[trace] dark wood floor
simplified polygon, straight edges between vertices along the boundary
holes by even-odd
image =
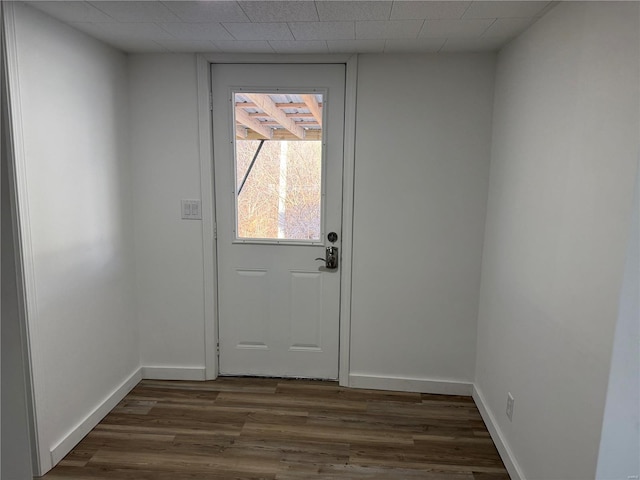
[[[43,479],[175,480],[192,479],[263,479],[282,480],[305,479],[380,479],[509,480],[508,475],[476,407],[471,397],[434,395],[340,388],[336,383],[293,380],[223,378],[208,382],[143,381]]]

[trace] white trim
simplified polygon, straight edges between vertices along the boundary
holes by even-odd
[[[345,97],[345,108],[343,170],[342,200],[342,233],[341,246],[342,250],[341,261],[342,265],[341,271],[340,320],[339,346],[340,350],[339,359],[339,382],[341,386],[349,386],[350,358],[352,270],[353,232],[354,197],[355,153],[356,115],[358,56],[353,54],[346,62]]]
[[[466,382],[420,378],[402,377],[359,374],[351,374],[349,377],[349,386],[353,388],[359,388],[396,391],[415,392],[435,394],[457,395],[472,396],[473,384],[470,382]]]
[[[25,342],[30,363],[30,370],[27,381],[30,392],[32,418],[29,419],[32,447],[32,464],[35,475],[41,475],[51,468],[49,451],[45,443],[40,441],[38,425],[39,418],[45,418],[46,395],[44,388],[46,375],[45,366],[42,360],[40,350],[36,347],[39,343],[40,333],[38,329],[38,307],[32,245],[26,162],[19,74],[19,62],[17,45],[14,3],[5,1],[4,7],[3,25],[6,51],[7,81],[9,91],[8,102],[13,161],[10,165],[10,181],[15,203],[16,226],[15,231],[16,239],[15,246],[17,259],[18,289],[20,294],[22,327],[26,334]]]
[[[494,416],[488,407],[481,392],[475,383],[473,389],[473,398],[482,417],[486,425],[491,437],[512,480],[525,480],[525,477],[520,466],[517,462],[515,456],[509,447],[502,433]]]
[[[171,367],[149,366],[141,366],[142,379],[155,380],[176,380],[199,381],[204,381],[206,369],[203,367]]]
[[[113,391],[83,420],[75,427],[54,447],[50,451],[50,459],[53,467],[68,454],[98,423],[139,383],[142,378],[141,368],[138,368],[118,387]]]
[[[164,380],[187,380],[198,381],[205,380],[205,368],[199,367],[139,367],[124,382],[110,393],[96,408],[49,451],[49,456],[52,467],[56,465],[112,410],[116,407],[121,400],[143,379]]]
[[[239,64],[255,63],[258,64],[272,63],[289,64],[305,63],[312,64],[346,64],[352,56],[351,54],[338,54],[316,55],[302,54],[298,55],[270,54],[236,54],[214,53],[202,53],[201,56],[207,61],[212,64],[220,63]]]
[[[218,341],[217,318],[217,279],[216,275],[217,267],[215,250],[216,242],[214,238],[215,232],[214,185],[213,181],[212,120],[210,108],[210,94],[211,90],[210,71],[210,63],[202,56],[198,54],[196,58],[197,68],[197,83],[199,143],[200,178],[201,186],[203,263],[204,313],[205,380],[217,379],[218,371],[216,346]]]

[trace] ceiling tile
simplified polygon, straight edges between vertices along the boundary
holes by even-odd
[[[320,53],[325,54],[329,53],[326,41],[269,41],[270,44],[277,53],[283,53],[287,54],[296,53],[303,54]]]
[[[110,41],[113,40],[131,41],[136,40],[146,41],[170,40],[175,38],[156,24],[151,23],[71,23],[73,27],[97,38]]]
[[[550,1],[474,1],[465,12],[462,18],[466,19],[481,18],[495,18],[534,17],[541,13]]]
[[[246,22],[250,21],[236,1],[164,1],[163,4],[179,17],[183,21],[196,23],[201,22],[209,23],[212,22]]]
[[[274,53],[273,49],[267,41],[216,41],[212,43],[220,52],[231,53]]]
[[[314,1],[241,1],[240,4],[252,22],[281,22],[304,21],[317,21],[319,20]]]
[[[179,21],[180,19],[161,3],[157,1],[97,1],[90,3],[119,22],[166,22]]]
[[[424,24],[420,32],[419,37],[437,37],[441,38],[454,37],[476,37],[482,35],[496,19],[482,19],[460,20],[452,20],[442,19],[440,20],[425,20]]]
[[[321,21],[339,21],[358,20],[362,21],[373,20],[388,20],[390,16],[392,1],[343,1],[317,0],[315,4]]]
[[[505,45],[508,41],[508,39],[504,37],[481,37],[479,38],[452,38],[448,39],[440,51],[441,52],[493,52],[497,51]]]
[[[327,43],[330,53],[383,53],[385,43],[384,40],[334,40],[332,41],[327,41]]]
[[[384,53],[407,53],[430,52],[438,52],[446,41],[446,38],[421,38],[417,39],[390,39],[386,41]]]
[[[163,40],[155,42],[165,48],[169,51],[175,53],[209,52],[217,52],[218,50],[211,42],[195,40]]]
[[[129,39],[114,39],[104,42],[110,45],[125,52],[132,53],[168,53],[169,51],[167,48],[155,42],[136,39],[135,40]]]
[[[177,39],[184,40],[201,40],[205,41],[224,40],[234,40],[234,37],[219,23],[160,23],[159,26]]]
[[[287,24],[288,23],[225,23],[224,26],[237,40],[293,40],[294,38]]]
[[[394,1],[391,13],[391,19],[416,19],[423,18],[434,19],[461,18],[468,7],[471,3],[470,1]]]
[[[355,39],[355,26],[354,22],[294,22],[289,24],[290,28],[296,40],[334,40]]]
[[[546,6],[546,7],[537,14],[536,13],[536,17],[541,17],[547,14],[551,10],[557,6],[561,3],[561,0],[551,0]]]
[[[64,22],[113,22],[114,19],[92,5],[86,2],[72,1],[38,1],[34,2],[28,2],[29,5],[38,9]]]
[[[90,23],[71,23],[69,25],[77,29],[106,44],[125,52],[134,53],[149,53],[168,52],[169,50],[155,41],[142,36],[120,36],[111,34],[103,29],[97,26],[106,24]]]
[[[394,21],[374,21],[356,22],[356,39],[375,39],[398,38],[416,38],[424,22],[423,20],[396,20]]]
[[[512,38],[524,31],[538,19],[536,18],[498,18],[486,31],[483,36],[492,37],[505,37]]]
[[[171,51],[176,52],[215,51],[256,53],[398,52],[421,51],[494,51],[522,32],[558,3],[554,1],[453,1],[392,1],[293,0],[289,1],[173,0],[164,1],[152,0],[100,0],[94,1],[66,0],[30,1],[26,3],[103,41],[126,51],[137,52]]]

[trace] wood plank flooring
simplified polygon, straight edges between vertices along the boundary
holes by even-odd
[[[341,388],[334,382],[249,378],[221,378],[211,382],[143,381],[43,479],[104,480],[184,480],[188,479],[289,480],[311,479],[320,480],[354,479],[509,480],[507,472],[472,399],[468,397]]]

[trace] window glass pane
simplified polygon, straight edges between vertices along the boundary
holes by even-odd
[[[237,131],[235,148],[237,237],[241,239],[270,239],[320,241],[321,232],[322,178],[322,153],[321,128],[307,104],[301,100],[302,95],[248,94],[235,94]],[[313,98],[321,109],[321,95],[305,95]]]

